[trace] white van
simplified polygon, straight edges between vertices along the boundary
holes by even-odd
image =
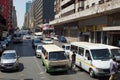
[[[34,38],[37,38],[43,40],[43,32],[35,32],[34,34]]]
[[[71,51],[72,51],[76,51],[76,65],[80,67],[86,71],[89,72],[91,77],[100,76],[109,76],[110,74],[109,67],[110,69],[111,56],[108,49],[106,49],[108,48],[104,46],[100,46],[97,44],[86,42],[72,42],[70,43],[71,47]],[[72,53],[72,52],[70,54],[71,57]]]
[[[45,71],[48,72],[64,71],[68,71],[68,63],[69,61],[64,54],[65,52],[63,49],[54,44],[51,44],[47,45],[42,45],[42,55],[41,56],[42,62],[45,67]]]

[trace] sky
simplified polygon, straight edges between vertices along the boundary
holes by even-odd
[[[18,27],[22,28],[20,27],[22,27],[24,22],[24,18],[26,7],[26,2],[31,1],[33,0],[13,0],[14,5],[16,10],[17,15],[17,19]]]

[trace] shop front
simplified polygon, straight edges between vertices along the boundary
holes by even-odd
[[[50,37],[51,33],[54,33],[54,27],[48,24],[44,24],[42,27],[44,35],[47,37]]]

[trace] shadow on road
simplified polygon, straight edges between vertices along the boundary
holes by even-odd
[[[19,63],[19,69],[18,70],[14,70],[4,71],[1,72],[8,73],[13,73],[22,72],[24,69],[24,65],[21,63]]]

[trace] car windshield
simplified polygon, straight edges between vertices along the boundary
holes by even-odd
[[[64,51],[59,51],[61,52],[50,52],[49,55],[49,59],[50,61],[61,60],[65,60],[66,58],[64,54]]]
[[[15,34],[14,37],[21,37],[21,34]]]
[[[44,40],[47,41],[52,41],[50,40]]]
[[[40,40],[34,40],[35,43],[40,43]]]
[[[95,50],[91,50],[92,55],[94,60],[101,60],[110,59],[111,57],[111,56],[108,49],[95,49],[97,50],[93,49]]]
[[[15,59],[16,57],[15,53],[5,53],[7,54],[4,53],[1,58],[4,59]]]
[[[66,50],[70,50],[70,46],[66,46]]]
[[[111,51],[112,55],[116,56],[120,56],[120,49],[111,49]]]
[[[42,48],[42,46],[38,46],[38,49],[41,50]]]

